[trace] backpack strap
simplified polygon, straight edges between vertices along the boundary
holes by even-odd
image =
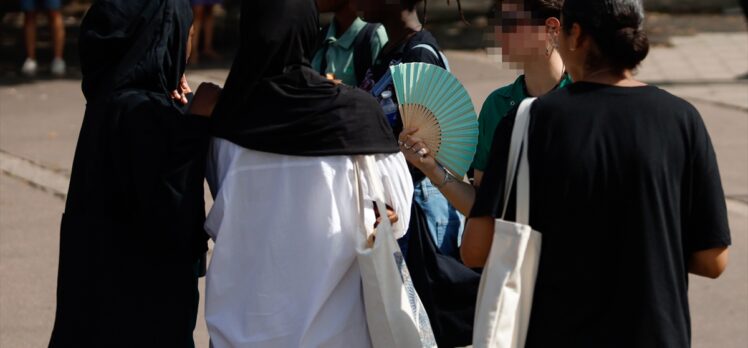
[[[381,25],[380,23],[367,23],[357,35],[353,43],[354,53],[353,52],[354,68],[356,79],[359,83],[363,80],[368,69],[372,66],[374,59],[372,55],[371,43],[374,36]]]
[[[411,48],[411,50],[416,49],[425,49],[432,53],[436,57],[439,62],[439,65],[447,71],[451,71],[447,58],[441,51],[437,51],[433,46],[429,44],[424,43],[415,46]]]
[[[321,51],[320,71],[319,72],[320,74],[325,75],[327,68],[328,63],[326,56],[330,45],[326,41],[326,36],[331,26],[330,23],[322,28],[318,36],[318,50]]]

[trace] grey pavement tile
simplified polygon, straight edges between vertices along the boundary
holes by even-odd
[[[649,60],[659,63],[661,66],[673,64],[690,64],[689,60],[682,55],[678,54],[657,55],[656,53],[649,57],[644,61]]]
[[[729,71],[721,70],[711,70],[707,69],[705,70],[696,70],[695,72],[697,77],[707,80],[712,79],[721,79],[728,80],[733,78],[737,75]]]
[[[684,59],[684,55],[676,51],[659,51],[656,49],[650,53],[646,59],[647,60],[652,60],[660,62],[663,61],[680,61]]]
[[[732,75],[735,76],[743,75],[748,72],[748,66],[744,65],[740,64],[742,65],[733,65],[729,66],[730,71],[734,74]]]
[[[706,87],[690,86],[692,87],[671,86],[665,88],[672,93],[685,98],[692,98],[696,100],[708,102],[735,107],[743,110],[748,111],[748,85],[737,85],[717,86],[711,85]]]
[[[85,101],[80,91],[80,80],[52,80],[9,86],[0,86],[0,143],[0,149],[18,156],[39,162],[51,168],[69,171],[71,165],[77,137],[82,121],[85,105]]]
[[[663,62],[660,66],[661,70],[682,71],[687,71],[685,72],[691,71],[689,70],[698,66],[697,64],[693,64],[687,60],[679,59],[674,59],[669,61]]]
[[[730,226],[732,234],[733,244],[730,249],[730,259],[728,267],[724,274],[717,280],[713,280],[690,275],[689,300],[691,306],[692,326],[692,347],[697,348],[709,348],[713,347],[728,348],[743,348],[748,340],[748,330],[745,330],[745,324],[748,320],[748,281],[746,277],[748,273],[748,205],[728,200],[728,209]]]
[[[0,347],[41,347],[47,345],[54,319],[59,227],[59,223],[63,207],[63,201],[46,193],[37,190],[13,178],[0,173]]]
[[[748,66],[748,59],[745,58],[748,57],[748,50],[742,51],[734,50],[730,50],[732,51],[727,52],[722,55],[722,59],[732,64],[737,64],[744,65]]]

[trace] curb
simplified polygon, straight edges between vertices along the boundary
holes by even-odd
[[[10,154],[0,149],[0,172],[25,182],[31,186],[51,194],[64,200],[67,196],[70,177],[59,171],[55,171],[33,161]]]

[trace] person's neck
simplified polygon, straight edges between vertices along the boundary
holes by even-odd
[[[351,4],[353,2],[349,2],[349,4],[342,7],[337,11],[335,12],[334,19],[336,30],[335,34],[336,38],[340,38],[351,26],[358,17],[357,13]]]
[[[626,70],[621,73],[617,73],[612,69],[608,68],[604,68],[593,71],[586,72],[581,79],[581,81],[607,85],[623,87],[637,87],[647,85],[634,79],[632,71]]]
[[[388,50],[397,47],[409,38],[414,33],[422,30],[423,27],[419,19],[416,11],[403,10],[399,15],[394,14],[387,16],[388,20],[382,21],[387,33],[389,40],[387,46],[386,44]]]
[[[565,73],[563,61],[558,53],[555,50],[550,57],[542,57],[524,64],[525,85],[530,96],[535,97],[541,96],[553,90],[559,83]]]

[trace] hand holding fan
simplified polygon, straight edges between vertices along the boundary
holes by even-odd
[[[472,101],[464,87],[452,74],[438,66],[424,63],[407,63],[390,67],[404,128],[418,128],[416,136],[422,139],[434,155],[435,159],[455,177],[463,178],[472,163],[478,140],[478,121]]]

